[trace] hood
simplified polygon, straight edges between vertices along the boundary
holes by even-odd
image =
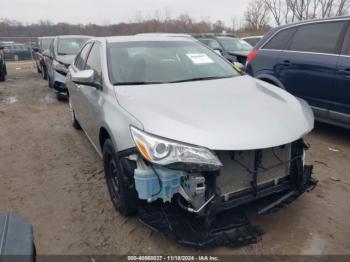
[[[57,61],[68,66],[73,63],[74,59],[75,59],[76,55],[58,55],[56,58]]]
[[[228,54],[232,55],[236,55],[240,56],[247,57],[250,52],[251,51],[227,51]]]
[[[312,111],[305,102],[274,86],[248,76],[238,76],[238,77],[215,80],[180,83],[136,86],[116,86],[115,90],[119,104],[123,107],[143,124],[144,131],[160,136],[187,143],[206,147],[213,150],[244,150],[259,149],[277,146],[292,142],[302,137],[313,129],[314,120]]]

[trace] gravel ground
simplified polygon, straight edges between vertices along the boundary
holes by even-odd
[[[266,232],[260,243],[241,248],[220,248],[200,250],[183,247],[157,233],[152,232],[138,222],[137,218],[123,218],[113,208],[108,195],[101,161],[83,132],[76,131],[70,124],[67,103],[57,101],[52,91],[48,89],[46,81],[42,80],[30,63],[8,63],[8,80],[0,84],[0,212],[14,210],[33,223],[38,254],[195,254],[350,254],[350,202],[350,131],[323,124],[317,124],[315,129],[305,140],[312,145],[306,161],[315,165],[315,176],[319,181],[318,187],[313,191],[304,195],[291,205],[275,214],[252,218],[253,223],[262,226]]]

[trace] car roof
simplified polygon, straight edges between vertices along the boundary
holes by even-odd
[[[56,37],[54,36],[44,36],[42,37],[38,37],[39,40],[49,39],[53,39]]]
[[[258,38],[262,38],[263,36],[264,35],[260,35],[258,36],[254,36],[242,37],[242,39],[249,39]]]
[[[350,20],[350,16],[336,16],[338,17],[333,17],[317,19],[306,20],[293,23],[280,26],[273,28],[274,31],[282,29],[296,26],[304,24],[313,23],[321,22],[332,21],[337,21],[337,20],[341,21],[346,20]]]
[[[72,38],[93,38],[92,36],[82,35],[61,35],[59,36],[55,36],[59,39]]]
[[[173,36],[175,35],[161,34],[139,34],[141,35],[123,36],[118,36],[94,38],[97,39],[105,39],[108,43],[127,42],[151,41],[180,41],[178,40],[185,41],[196,41],[196,40],[186,35],[176,35],[176,37]]]

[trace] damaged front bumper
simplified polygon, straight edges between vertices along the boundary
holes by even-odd
[[[250,224],[245,214],[246,207],[252,207],[259,215],[274,212],[295,200],[306,191],[314,188],[318,182],[311,177],[313,167],[304,164],[305,152],[308,148],[302,139],[290,144],[269,149],[246,151],[216,152],[224,165],[221,170],[213,172],[191,172],[180,170],[175,170],[151,164],[136,156],[130,159],[138,162],[134,173],[135,187],[140,199],[145,200],[139,209],[139,216],[142,223],[170,237],[183,244],[202,247],[221,245],[238,246],[258,242],[263,232],[260,228]]]

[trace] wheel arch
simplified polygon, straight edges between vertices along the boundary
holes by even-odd
[[[282,82],[275,77],[275,76],[267,74],[262,74],[255,77],[258,79],[266,82],[276,86],[284,90],[286,90],[286,89]]]

